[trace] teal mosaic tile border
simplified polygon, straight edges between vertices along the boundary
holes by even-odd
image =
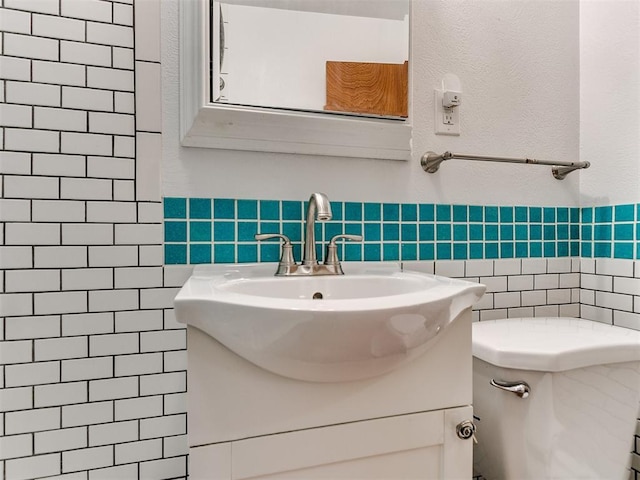
[[[498,206],[356,202],[331,202],[333,214],[332,221],[316,223],[316,238],[323,243],[336,234],[346,233],[364,235],[364,242],[344,242],[339,247],[339,258],[349,261],[373,261],[446,260],[553,257],[581,256],[585,257],[640,258],[640,205],[636,204],[583,208],[573,207]],[[188,198],[166,197],[164,201],[164,237],[165,264],[272,262],[279,260],[279,241],[256,242],[255,233],[283,233],[292,240],[295,257],[299,261],[301,257],[306,202],[269,200]],[[324,258],[323,245],[318,245],[318,258]]]

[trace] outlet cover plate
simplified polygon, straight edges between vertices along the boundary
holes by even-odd
[[[434,116],[435,134],[442,135],[447,135],[460,136],[460,106],[446,109],[450,111],[452,115],[452,123],[444,124],[445,107],[443,107],[443,91],[435,88],[434,93],[434,110],[435,114]]]

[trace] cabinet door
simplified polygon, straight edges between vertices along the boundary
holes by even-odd
[[[248,439],[215,446],[219,453],[223,445],[230,446],[230,460],[203,454],[195,450],[210,449],[214,446],[194,447],[190,475],[192,479],[228,478],[236,480],[247,479],[287,479],[292,480],[331,479],[368,480],[395,479],[470,479],[472,474],[471,440],[460,440],[456,434],[456,426],[460,421],[472,418],[471,406],[453,409],[384,418]],[[229,476],[212,474],[226,470]],[[223,463],[229,466],[221,469]]]

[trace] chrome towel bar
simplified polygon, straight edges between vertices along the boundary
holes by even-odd
[[[447,160],[455,159],[477,161],[528,164],[548,165],[552,167],[552,173],[555,178],[561,180],[565,178],[567,174],[578,169],[585,169],[590,167],[589,161],[575,162],[558,162],[528,158],[518,158],[498,157],[452,153],[448,151],[442,154],[437,154],[431,151],[427,151],[421,158],[421,165],[424,170],[429,173],[435,173],[439,168],[441,163]]]

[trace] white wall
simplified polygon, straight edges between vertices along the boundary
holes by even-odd
[[[580,149],[581,159],[592,162],[592,168],[581,178],[581,204],[586,205],[607,205],[640,201],[640,2],[632,0],[608,1],[583,0],[580,5],[580,67],[581,89],[580,109],[581,113],[580,130],[581,134]]]
[[[579,152],[579,82],[578,1],[456,2],[440,0],[414,2],[411,52],[413,111],[413,159],[409,162],[338,158],[186,148],[180,147],[178,129],[178,0],[168,0],[163,3],[163,62],[164,113],[163,192],[165,196],[186,196],[288,199],[305,199],[313,191],[323,191],[336,200],[497,204],[578,205],[579,174],[573,174],[562,182],[555,180],[547,167],[449,162],[435,176],[424,173],[419,165],[419,157],[428,150],[565,160],[577,160]],[[460,137],[434,136],[433,131],[433,92],[447,71],[458,75],[463,84],[462,133]]]

